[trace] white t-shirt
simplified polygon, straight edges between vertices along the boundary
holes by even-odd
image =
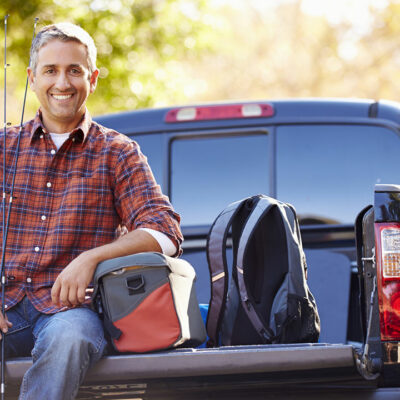
[[[50,133],[50,135],[58,151],[60,148],[67,139],[69,138],[70,132],[66,132],[68,133]]]

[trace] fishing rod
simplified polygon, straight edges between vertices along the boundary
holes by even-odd
[[[7,22],[9,15],[4,16],[4,101],[4,114],[3,145],[3,185],[2,208],[2,251],[3,251],[5,240],[5,213],[6,191],[5,187],[6,185],[6,132],[7,128],[6,105],[7,90],[6,86],[7,70],[8,65],[7,62]],[[5,335],[2,333],[1,356],[1,385],[0,387],[1,399],[4,400],[5,392]],[[2,261],[1,266],[1,276],[2,298],[2,308],[1,310],[3,318],[5,318],[5,275]],[[4,258],[2,252],[2,259]]]
[[[7,90],[6,86],[7,76],[7,67],[9,66],[7,63],[7,22],[9,15],[4,16],[4,101],[3,99],[4,105],[4,131],[3,129],[4,134],[3,138],[4,142],[3,147],[3,193],[2,208],[3,212],[2,223],[2,228],[3,228],[2,232],[4,232],[5,222],[5,201],[6,197],[5,190],[5,179],[6,175],[5,170],[5,163],[6,145],[6,141],[5,141],[7,125],[6,112],[6,107],[7,101],[6,103]]]
[[[9,225],[11,211],[12,207],[13,195],[15,184],[15,180],[19,154],[21,135],[23,127],[23,122],[28,86],[28,75],[26,80],[24,96],[21,117],[19,127],[16,149],[14,155],[12,170],[12,180],[9,199],[9,203],[7,215],[7,219],[5,221],[6,177],[6,130],[7,126],[6,111],[6,68],[9,66],[6,61],[6,56],[7,44],[6,40],[7,36],[7,23],[8,15],[6,15],[4,19],[5,31],[5,47],[4,58],[5,62],[4,67],[4,119],[3,170],[3,198],[2,202],[3,218],[3,232],[0,270],[1,272],[2,300],[2,314],[5,319],[5,288],[6,284],[5,269],[5,256]],[[5,335],[3,334],[1,346],[1,384],[0,386],[1,400],[4,400],[5,390]],[[33,31],[32,42],[34,41],[38,18],[35,18]],[[31,58],[29,58],[29,66],[31,62]]]

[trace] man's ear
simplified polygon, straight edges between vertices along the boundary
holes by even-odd
[[[92,74],[90,78],[90,93],[93,93],[95,91],[97,84],[98,77],[99,73],[99,71],[97,68]]]
[[[29,84],[32,90],[34,91],[35,89],[34,85],[35,79],[33,71],[29,66],[27,69],[27,71]]]

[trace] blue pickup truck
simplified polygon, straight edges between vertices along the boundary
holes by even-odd
[[[79,399],[218,399],[250,398],[255,399],[347,399],[400,399],[400,319],[398,326],[398,337],[385,338],[381,335],[378,306],[372,308],[374,329],[362,325],[372,321],[361,318],[374,289],[361,291],[357,274],[354,222],[359,211],[374,201],[374,186],[399,190],[394,184],[400,183],[400,103],[381,101],[316,99],[225,103],[143,110],[99,116],[95,120],[136,140],[148,158],[156,178],[182,217],[182,227],[185,239],[183,257],[193,265],[197,273],[197,293],[200,304],[208,304],[210,295],[210,281],[205,251],[206,237],[211,224],[220,211],[231,202],[256,194],[262,193],[294,205],[298,214],[308,267],[308,282],[317,302],[321,319],[320,343],[307,344],[238,346],[214,348],[182,349],[150,354],[112,355],[101,360],[89,374],[79,393]],[[7,393],[17,393],[19,381],[30,364],[30,359],[7,360]]]

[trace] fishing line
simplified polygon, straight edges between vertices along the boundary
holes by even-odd
[[[4,16],[4,101],[4,111],[3,146],[3,185],[2,208],[2,260],[4,259],[3,251],[5,242],[5,211],[6,191],[5,187],[6,183],[6,132],[7,128],[6,105],[7,87],[6,89],[7,73],[7,22],[9,15]],[[2,333],[1,356],[1,383],[0,387],[1,399],[4,400],[5,390],[5,335]],[[1,263],[1,276],[2,298],[2,309],[1,309],[3,317],[5,316],[5,283],[4,266],[3,261]]]
[[[6,60],[7,54],[7,24],[8,14],[4,18],[5,39],[4,62],[4,123],[3,146],[3,190],[2,209],[3,213],[2,226],[2,241],[1,264],[0,270],[1,274],[2,300],[2,314],[5,318],[5,288],[6,284],[5,269],[5,256],[6,248],[13,197],[20,145],[21,135],[23,127],[23,121],[26,102],[28,83],[28,75],[26,81],[23,103],[16,148],[14,155],[12,170],[12,179],[7,216],[7,220],[5,220],[6,202],[6,133],[8,122],[7,124],[6,111],[6,72],[8,65]],[[2,333],[1,356],[1,384],[0,386],[1,400],[4,400],[5,392],[5,335]],[[33,32],[32,43],[35,37],[35,34],[38,18],[35,18]],[[29,67],[31,62],[31,58],[29,58]]]

